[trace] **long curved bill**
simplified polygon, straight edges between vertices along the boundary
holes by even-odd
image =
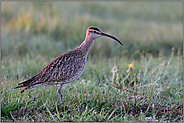
[[[116,38],[112,36],[101,32],[101,35],[104,36],[109,37],[115,40],[121,44],[122,45],[124,44],[122,43]]]

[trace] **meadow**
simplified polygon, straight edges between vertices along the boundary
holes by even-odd
[[[36,122],[59,122],[64,121],[87,122],[91,121],[96,122],[100,121],[105,122],[146,122],[150,121],[163,122],[183,122],[183,44],[182,15],[182,2],[7,2],[3,1],[1,12],[1,109],[1,122]],[[90,26],[94,26],[98,27],[104,32],[112,35],[118,38],[124,45],[122,46],[114,40],[103,37],[96,39],[89,53],[86,68],[80,78],[68,84],[64,85],[62,92],[64,96],[64,105],[60,106],[57,91],[57,86],[49,86],[30,89],[21,94],[19,93],[21,89],[14,89],[19,83],[28,79],[40,72],[52,59],[80,45],[85,37],[86,29]]]

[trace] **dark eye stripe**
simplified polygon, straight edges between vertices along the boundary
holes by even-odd
[[[93,32],[97,34],[102,34],[100,32],[94,31],[88,31],[92,33],[93,33]]]

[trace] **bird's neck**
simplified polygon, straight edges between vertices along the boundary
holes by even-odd
[[[86,37],[82,44],[79,46],[81,50],[85,53],[86,53],[86,56],[88,54],[89,50],[90,50],[92,45],[94,41],[95,40],[87,37]]]

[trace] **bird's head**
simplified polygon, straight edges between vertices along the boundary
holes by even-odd
[[[93,40],[102,36],[105,36],[113,39],[120,43],[122,45],[123,45],[118,39],[110,35],[103,33],[99,28],[91,26],[91,27],[88,28],[86,33],[86,37],[90,38],[94,39]]]

